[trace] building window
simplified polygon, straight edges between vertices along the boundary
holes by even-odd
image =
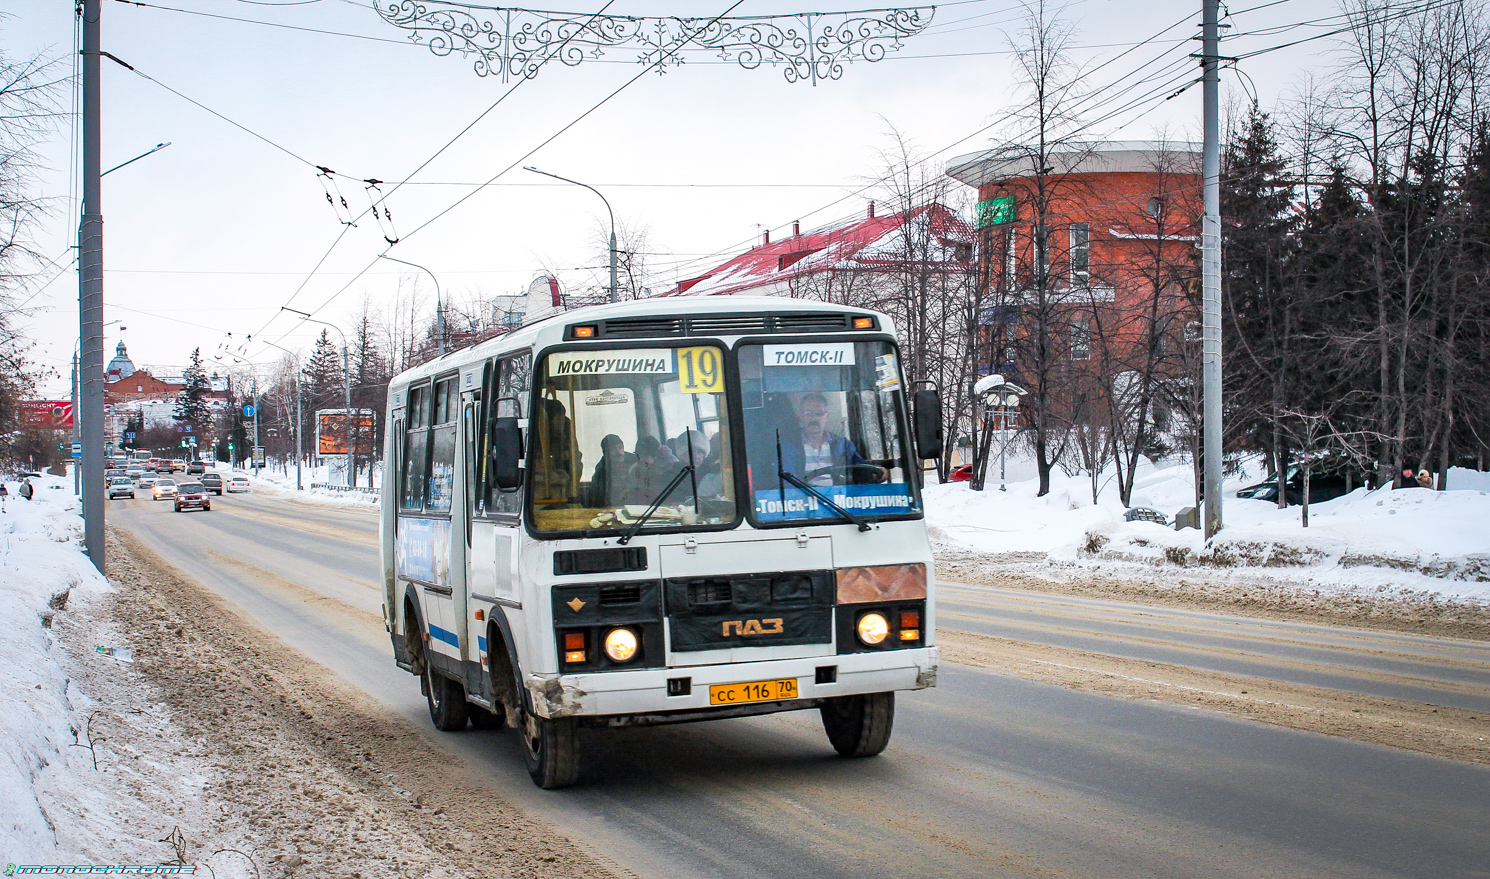
[[[1037,283],[1042,285],[1049,276],[1050,268],[1049,235],[1049,227],[1042,224],[1034,225],[1033,244],[1033,252]]]
[[[1072,287],[1087,287],[1090,281],[1090,226],[1086,223],[1072,223],[1069,230],[1070,244],[1069,257]]]
[[[1090,320],[1086,318],[1080,318],[1073,322],[1071,329],[1071,336],[1070,351],[1072,360],[1085,360],[1090,358]]]

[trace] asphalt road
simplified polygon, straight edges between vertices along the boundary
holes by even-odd
[[[416,679],[396,669],[381,621],[373,512],[314,506],[254,493],[223,497],[210,513],[173,514],[168,502],[111,501],[110,524],[130,530],[170,563],[230,600],[289,644],[428,731],[432,747],[445,747],[480,779],[607,859],[647,877],[1275,877],[1490,877],[1490,770],[1350,740],[1288,730],[1157,702],[1108,698],[944,664],[938,689],[900,695],[894,740],[881,758],[847,762],[833,756],[814,712],[661,728],[583,732],[586,768],[580,788],[541,792],[527,780],[517,739],[509,733],[432,731]],[[1377,694],[1478,707],[1487,702],[1487,650],[1472,643],[1254,620],[1093,600],[951,586],[943,593],[941,626]]]

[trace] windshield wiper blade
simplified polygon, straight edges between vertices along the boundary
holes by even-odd
[[[685,476],[693,473],[694,468],[692,464],[682,466],[669,483],[658,495],[643,514],[617,541],[619,545],[627,545],[646,522],[662,504],[665,499],[675,490]],[[697,503],[695,494],[695,504]]]
[[[796,487],[807,492],[815,497],[846,520],[856,525],[860,532],[871,531],[871,525],[862,519],[844,509],[814,487],[784,469],[779,469],[779,477],[782,481],[789,482]]]

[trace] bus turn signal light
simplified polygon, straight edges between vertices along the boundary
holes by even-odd
[[[574,337],[586,339],[596,337],[596,327],[592,325],[586,325],[584,326],[577,326],[573,328]]]
[[[564,638],[564,659],[566,663],[582,663],[586,662],[585,637],[583,633],[565,633]]]
[[[867,317],[857,317],[853,319],[853,327],[856,329],[873,329],[873,318]]]
[[[919,639],[919,629],[902,629],[900,632],[900,639],[903,641],[914,641]]]

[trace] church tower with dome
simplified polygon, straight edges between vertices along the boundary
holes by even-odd
[[[120,341],[116,348],[116,356],[109,362],[106,373],[106,382],[112,383],[131,376],[137,371],[128,355],[124,341]]]

